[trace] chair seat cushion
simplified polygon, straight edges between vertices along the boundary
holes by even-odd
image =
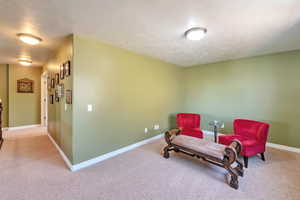
[[[252,156],[265,151],[265,145],[260,142],[257,140],[246,136],[238,135],[222,135],[220,136],[219,137],[219,143],[225,145],[229,145],[235,139],[239,140],[242,144],[242,148],[241,155],[248,156]]]
[[[209,141],[192,137],[183,135],[178,135],[180,136],[176,136],[172,141],[173,144],[187,148],[195,151],[201,153],[217,158],[223,160],[224,156],[224,151],[226,147],[225,145],[219,144]]]
[[[182,135],[190,136],[198,138],[203,138],[203,133],[200,129],[196,128],[185,128],[179,133]]]

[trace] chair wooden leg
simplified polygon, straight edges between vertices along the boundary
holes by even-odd
[[[265,158],[264,153],[261,153],[261,158],[264,162],[265,160]]]
[[[248,157],[246,156],[244,156],[244,164],[245,168],[248,168]]]

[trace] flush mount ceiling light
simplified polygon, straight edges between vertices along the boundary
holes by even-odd
[[[193,28],[192,28],[186,31],[185,33],[185,37],[189,40],[193,40],[193,41],[197,40],[201,40],[206,34],[207,33],[207,29],[205,28],[199,27],[195,27]]]
[[[33,35],[25,33],[21,33],[17,34],[18,38],[22,41],[27,44],[34,45],[35,45],[39,44],[42,40],[42,39]]]
[[[32,63],[33,62],[29,59],[23,58],[19,58],[21,59],[18,59],[19,64],[20,64],[24,66],[30,66]]]

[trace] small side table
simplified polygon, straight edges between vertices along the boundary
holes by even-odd
[[[220,122],[215,120],[210,122],[209,121],[209,125],[213,127],[214,137],[214,142],[217,143],[218,143],[218,128],[224,128],[224,122]]]

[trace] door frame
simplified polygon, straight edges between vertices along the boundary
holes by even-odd
[[[46,127],[48,126],[48,76],[49,76],[47,72],[43,72],[41,76],[41,126]]]

